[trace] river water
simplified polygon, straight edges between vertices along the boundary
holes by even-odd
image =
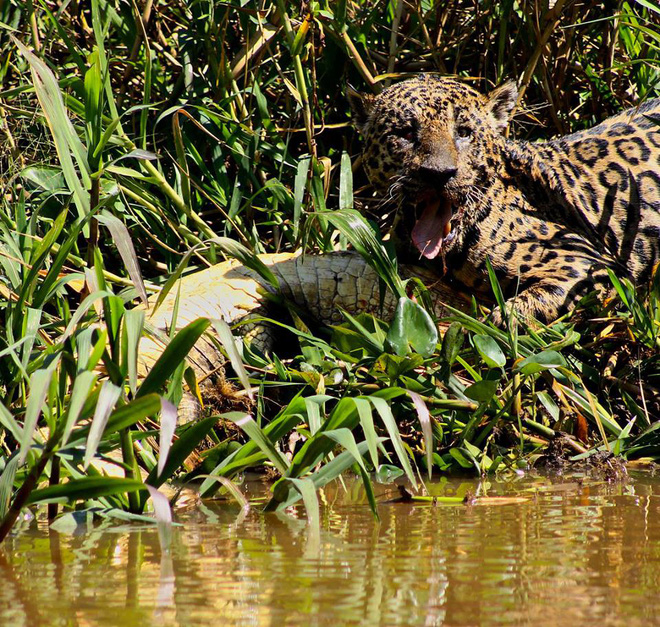
[[[399,495],[394,486],[377,486],[380,522],[371,515],[360,481],[348,479],[323,490],[320,531],[310,529],[302,506],[277,514],[259,512],[268,488],[256,481],[241,487],[254,504],[247,512],[230,503],[197,503],[177,511],[170,552],[161,552],[158,531],[152,526],[106,522],[49,529],[45,522],[28,522],[0,548],[0,625],[416,625],[645,625],[660,624],[660,478],[646,472],[631,472],[628,481],[609,483],[603,479],[577,475],[563,476],[513,475],[497,480],[448,479],[432,483],[429,491],[436,496],[477,495],[475,504],[386,503]]]

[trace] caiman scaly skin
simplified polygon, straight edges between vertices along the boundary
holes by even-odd
[[[380,287],[377,275],[358,253],[351,252],[337,252],[319,256],[283,253],[260,256],[261,261],[265,263],[278,279],[280,286],[279,293],[291,301],[315,319],[327,324],[335,324],[342,321],[341,309],[354,315],[363,312],[371,312],[388,319],[393,313],[397,300],[390,291],[385,292],[382,310],[380,306]],[[177,295],[180,299],[175,327],[179,329],[200,317],[222,319],[231,324],[251,318],[269,315],[268,301],[263,292],[276,293],[275,289],[256,272],[232,260],[182,278],[179,286],[174,286],[157,311],[151,317],[148,312],[146,321],[153,333],[168,338]],[[223,357],[214,344],[202,337],[188,357],[199,378],[203,377],[223,367]],[[438,283],[437,277],[427,270],[412,268],[402,268],[403,276],[415,275],[425,280],[435,304],[435,312],[439,317],[445,314],[443,302],[460,306],[462,302],[454,293]],[[277,329],[261,322],[247,323],[239,328],[240,334],[263,351],[273,346]],[[162,353],[166,342],[144,337],[140,345],[140,370],[143,376]],[[156,297],[151,297],[147,311],[153,308]]]

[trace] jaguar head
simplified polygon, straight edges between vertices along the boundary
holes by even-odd
[[[507,83],[486,96],[459,81],[427,75],[390,86],[377,96],[362,95],[351,89],[348,94],[356,125],[364,139],[363,162],[370,181],[386,198],[395,201],[407,236],[422,257],[433,259],[456,245],[468,225],[479,218],[477,208],[492,180],[504,140],[503,134],[517,99],[517,91],[514,83]]]

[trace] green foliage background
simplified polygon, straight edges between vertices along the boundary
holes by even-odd
[[[359,150],[344,95],[347,84],[376,93],[391,80],[419,71],[457,75],[484,92],[509,78],[520,85],[521,101],[511,132],[528,140],[586,128],[620,109],[658,95],[660,87],[660,7],[649,0],[633,2],[421,1],[253,2],[120,0],[67,3],[29,0],[0,3],[0,187],[0,377],[3,473],[0,486],[5,531],[13,513],[30,501],[96,499],[103,507],[142,512],[140,468],[150,473],[152,487],[183,469],[186,456],[209,433],[216,443],[206,468],[226,477],[268,461],[289,478],[275,490],[274,506],[302,496],[309,506],[308,480],[316,487],[356,461],[362,473],[378,465],[377,442],[412,479],[411,459],[445,469],[460,467],[485,471],[522,462],[575,421],[589,420],[593,430],[586,447],[569,437],[574,453],[593,446],[657,457],[654,417],[658,391],[658,286],[646,301],[615,276],[616,300],[592,322],[564,323],[536,332],[511,326],[502,332],[461,313],[435,356],[397,355],[377,351],[380,326],[362,327],[353,346],[367,372],[327,401],[309,400],[338,358],[336,344],[311,359],[308,351],[289,364],[264,362],[301,393],[274,421],[261,405],[241,451],[212,432],[214,420],[206,420],[176,439],[178,464],[157,467],[156,437],[164,438],[158,392],[176,403],[186,376],[182,356],[204,325],[186,329],[175,346],[178,358],[141,388],[135,373],[135,350],[145,322],[132,304],[164,283],[185,258],[192,270],[224,259],[216,236],[234,238],[255,253],[298,250],[324,252],[345,244],[339,223],[317,219],[316,212],[339,207],[342,154],[356,156]],[[307,438],[316,418],[325,420],[321,436],[310,438],[289,466],[273,446],[294,428]],[[120,467],[129,485],[102,479],[88,462],[114,450],[121,451]],[[310,469],[338,448],[344,450],[323,477]],[[395,389],[414,389],[431,411],[428,417]],[[303,362],[317,372],[316,389],[296,377]],[[356,167],[355,194],[368,204],[370,191]],[[376,430],[365,427],[372,412],[384,421]],[[77,287],[83,278],[96,289],[88,296]],[[368,406],[348,399],[354,395],[369,397]],[[32,492],[39,486],[61,492]]]

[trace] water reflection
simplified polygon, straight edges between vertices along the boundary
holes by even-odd
[[[468,492],[519,498],[501,504],[442,506],[396,503],[380,505],[380,522],[373,519],[358,481],[324,490],[321,529],[311,533],[303,509],[263,516],[256,507],[247,512],[234,506],[208,503],[180,515],[170,550],[161,550],[156,528],[85,523],[59,532],[35,522],[10,539],[0,554],[0,623],[10,625],[190,625],[210,623],[252,625],[313,624],[444,624],[455,625],[531,623],[552,624],[650,624],[660,619],[660,498],[660,480],[642,473],[623,485],[588,480],[529,476],[501,482],[445,481],[430,486],[436,496],[462,495]],[[383,486],[378,491],[381,501],[397,495]],[[252,498],[264,489],[258,485],[249,486]]]

